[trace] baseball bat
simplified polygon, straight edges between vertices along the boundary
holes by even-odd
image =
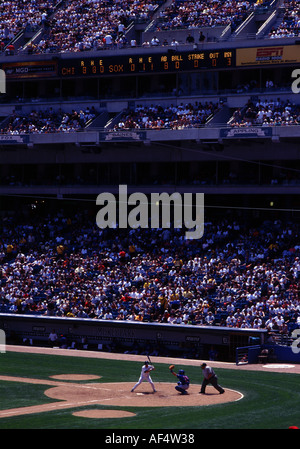
[[[152,365],[152,363],[149,355],[147,355],[148,360],[151,365]]]

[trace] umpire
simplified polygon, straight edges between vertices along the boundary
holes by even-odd
[[[205,391],[206,387],[209,383],[221,394],[222,394],[226,391],[218,384],[218,380],[217,376],[212,368],[205,363],[201,363],[201,370],[202,368],[204,378],[201,387],[199,394],[205,394]]]

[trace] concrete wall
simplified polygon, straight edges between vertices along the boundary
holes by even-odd
[[[80,343],[84,337],[92,348],[97,348],[98,344],[109,346],[116,343],[118,347],[131,349],[136,342],[144,348],[148,345],[154,348],[158,347],[175,354],[192,354],[196,351],[207,355],[208,351],[213,344],[227,360],[232,355],[234,361],[235,353],[233,347],[237,339],[246,346],[250,337],[259,337],[262,344],[267,331],[251,329],[236,329],[213,326],[174,325],[155,323],[144,323],[113,320],[109,321],[93,319],[50,317],[35,315],[18,315],[0,313],[0,329],[5,331],[8,342],[20,342],[25,338],[32,341],[33,345],[47,345],[49,333],[54,329],[58,335],[62,334],[67,336],[69,346],[75,341]]]

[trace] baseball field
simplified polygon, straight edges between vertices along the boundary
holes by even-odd
[[[212,387],[208,387],[206,396],[199,393],[202,377],[199,360],[173,359],[154,357],[152,361],[155,367],[152,376],[157,392],[153,393],[150,384],[144,382],[132,394],[131,389],[138,379],[145,356],[42,348],[18,347],[12,346],[0,355],[0,429],[103,429],[110,431],[121,429],[174,429],[184,431],[190,429],[287,429],[291,426],[300,426],[300,376],[300,365],[283,364],[269,365],[246,365],[238,366],[229,363],[209,362],[214,368],[218,376],[219,382],[225,390],[225,394],[221,395]],[[176,378],[169,373],[168,365],[174,362],[175,370],[183,368],[192,381],[188,395],[182,396],[175,390]]]

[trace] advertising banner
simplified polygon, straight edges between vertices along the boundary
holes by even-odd
[[[249,66],[277,65],[280,64],[295,64],[300,63],[300,47],[295,45],[288,46],[273,46],[259,47],[239,49],[236,50],[236,67]]]

